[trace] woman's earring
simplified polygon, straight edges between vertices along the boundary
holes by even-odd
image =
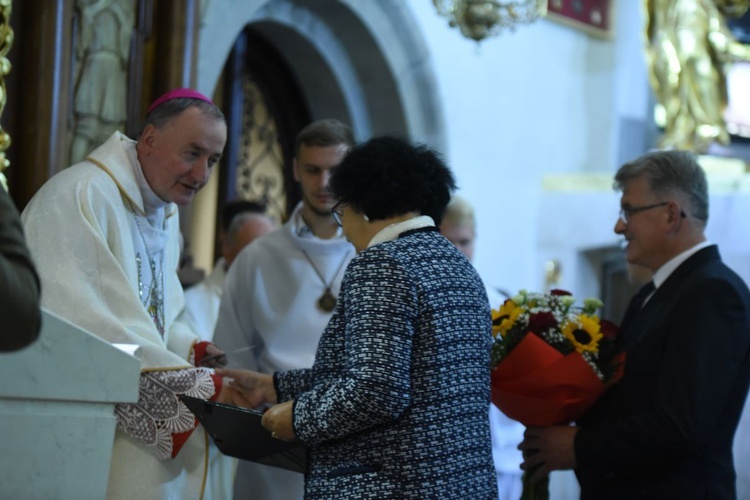
[[[370,221],[369,217],[365,214],[363,214],[363,218],[365,222],[370,222]]]

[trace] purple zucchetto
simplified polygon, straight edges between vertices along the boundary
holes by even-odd
[[[171,100],[181,98],[189,98],[201,100],[214,105],[213,101],[203,94],[192,89],[186,88],[179,88],[168,91],[156,99],[148,108],[147,115],[159,106],[164,103]]]

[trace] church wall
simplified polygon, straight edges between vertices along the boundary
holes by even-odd
[[[362,139],[378,133],[405,131],[442,152],[456,173],[462,193],[476,205],[478,218],[477,267],[490,284],[509,290],[543,287],[543,258],[538,251],[539,220],[555,221],[555,214],[540,213],[543,176],[550,173],[614,171],[622,157],[639,155],[647,146],[644,125],[649,96],[642,52],[641,20],[637,2],[618,2],[613,39],[605,40],[546,19],[477,43],[464,37],[437,14],[431,1],[375,2],[361,0],[315,3],[293,0],[204,0],[198,67],[199,89],[211,93],[232,43],[245,24],[261,20],[280,23],[295,30],[324,59],[344,95],[356,135]],[[352,12],[362,24],[363,38],[339,25]],[[306,89],[322,115],[326,111],[320,89]],[[402,120],[374,119],[372,110],[386,108]],[[395,91],[384,76],[386,72],[395,79]],[[375,61],[384,64],[375,71],[366,71]],[[299,50],[288,49],[292,63]],[[305,65],[305,58],[297,59],[297,66]],[[628,137],[628,146],[621,144],[621,137]]]
[[[545,18],[476,44],[449,27],[446,20],[436,15],[431,2],[413,0],[410,4],[425,36],[437,77],[446,125],[445,155],[458,175],[461,192],[476,205],[478,230],[476,265],[487,281],[505,290],[538,289],[544,287],[544,263],[551,256],[539,246],[544,234],[560,224],[559,214],[542,201],[553,194],[542,186],[547,174],[614,172],[621,162],[643,153],[649,146],[647,118],[650,97],[643,54],[642,21],[637,2],[617,2],[613,39],[601,39]],[[589,207],[591,211],[608,210],[607,228],[614,243],[618,239],[611,230],[617,215],[616,206],[603,202]],[[584,239],[589,228],[586,220],[564,226],[573,231],[565,237],[571,240]],[[613,197],[607,185],[605,199]],[[563,282],[559,285],[571,287],[575,282]]]

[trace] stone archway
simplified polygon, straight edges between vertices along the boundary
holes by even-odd
[[[348,117],[358,139],[365,139],[373,135],[388,133],[406,135],[440,150],[445,150],[445,136],[442,112],[428,51],[409,8],[403,0],[317,0],[313,2],[298,0],[204,0],[198,57],[198,89],[209,94],[213,93],[235,39],[248,23],[266,36],[287,59],[307,100],[314,118],[333,116]]]
[[[406,136],[441,151],[446,151],[444,121],[434,73],[427,48],[410,7],[401,0],[202,0],[198,54],[197,89],[213,96],[219,87],[225,64],[238,37],[249,26],[271,43],[288,65],[308,107],[311,119],[337,118],[350,124],[358,140],[365,140],[374,135],[391,134]],[[204,236],[215,232],[216,209],[219,199],[215,176],[198,196],[192,205],[190,235],[196,266],[210,270],[213,260],[213,245]]]

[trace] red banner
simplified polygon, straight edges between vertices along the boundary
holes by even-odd
[[[612,30],[612,16],[613,2],[610,0],[548,0],[548,18],[558,21],[600,36],[611,36]]]

